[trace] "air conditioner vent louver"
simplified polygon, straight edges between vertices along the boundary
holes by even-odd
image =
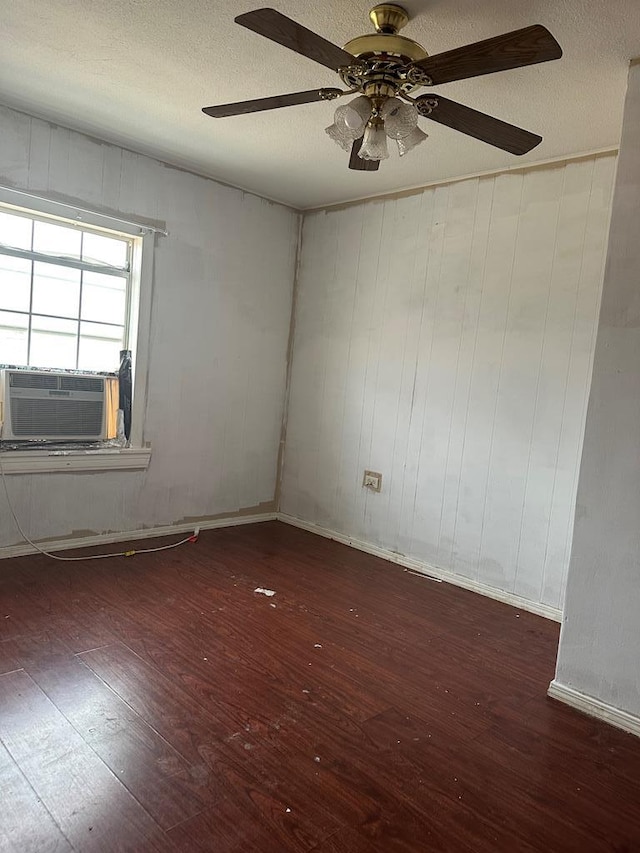
[[[10,387],[19,388],[58,389],[58,374],[46,374],[31,372],[12,372],[10,375]]]
[[[102,392],[104,388],[104,379],[97,377],[76,376],[72,375],[66,376],[59,376],[59,388],[62,390],[87,391],[94,392]]]
[[[99,401],[44,399],[33,400],[27,399],[14,399],[11,408],[11,426],[15,437],[30,437],[34,435],[44,435],[62,438],[75,437],[93,437],[101,433],[103,420],[103,403]]]
[[[0,401],[3,413],[2,438],[6,440],[51,440],[64,441],[101,440],[106,438],[106,382],[104,377],[86,374],[76,374],[0,369]]]

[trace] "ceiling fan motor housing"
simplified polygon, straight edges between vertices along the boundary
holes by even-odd
[[[376,30],[375,34],[362,35],[351,40],[344,45],[344,50],[356,58],[357,62],[352,65],[339,70],[340,77],[349,88],[358,90],[375,99],[393,97],[400,92],[407,94],[427,81],[410,79],[407,75],[408,67],[413,63],[428,56],[423,47],[413,40],[397,34],[399,30],[407,24],[409,16],[403,8],[394,4],[381,4],[371,9],[370,18]]]
[[[400,6],[393,4],[381,4],[374,7],[370,12],[370,18],[376,30],[376,34],[368,34],[357,37],[344,44],[344,49],[349,53],[358,58],[376,54],[386,54],[401,57],[407,61],[414,62],[426,58],[428,54],[421,45],[411,39],[398,35],[399,30],[406,26],[409,20],[407,12]]]
[[[379,4],[372,9],[369,16],[376,30],[376,35],[369,34],[354,38],[343,46],[346,51],[357,57],[362,57],[369,54],[388,54],[402,57],[409,61],[414,62],[429,56],[424,48],[415,41],[397,34],[409,22],[409,16],[403,8],[394,4]]]

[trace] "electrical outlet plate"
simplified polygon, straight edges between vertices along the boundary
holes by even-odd
[[[371,491],[380,492],[382,484],[382,474],[374,471],[364,470],[363,486],[371,490]]]

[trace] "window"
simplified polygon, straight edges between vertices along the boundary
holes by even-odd
[[[109,372],[118,370],[120,350],[130,348],[135,332],[132,325],[137,314],[132,284],[133,258],[136,238],[128,234],[0,205],[0,363],[15,366]]]
[[[136,469],[147,467],[151,451],[144,435],[145,394],[148,360],[155,235],[168,233],[160,227],[133,222],[31,194],[26,191],[0,186],[0,366],[110,373],[118,372],[121,349],[131,350],[133,365],[133,392],[130,440],[127,447],[85,451],[70,450],[62,455],[56,450],[31,448],[4,450],[4,472],[12,474],[67,470]],[[3,407],[0,399],[0,429]]]

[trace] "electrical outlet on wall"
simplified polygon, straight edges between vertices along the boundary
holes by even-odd
[[[380,492],[382,483],[382,474],[373,471],[365,470],[363,482],[363,486],[371,490],[371,491]]]

